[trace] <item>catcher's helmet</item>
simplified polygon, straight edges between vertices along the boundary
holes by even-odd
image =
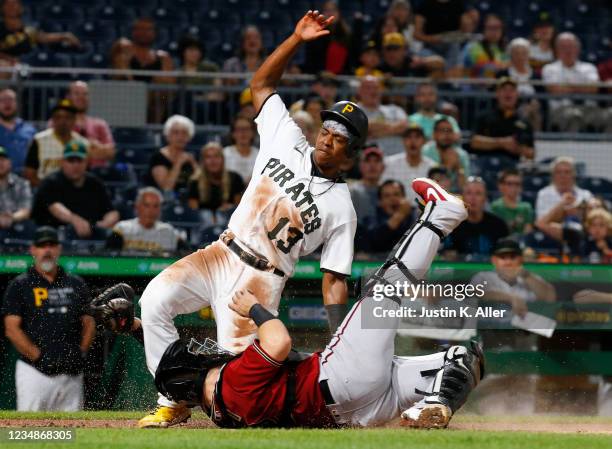
[[[352,138],[349,145],[349,152],[354,155],[365,143],[368,131],[368,119],[364,111],[356,103],[349,101],[340,101],[333,105],[330,109],[321,111],[321,118],[323,122],[326,120],[334,120],[346,126],[350,132],[356,136],[353,140]]]
[[[179,403],[184,403],[190,407],[202,404],[203,385],[207,374],[210,369],[224,364],[237,356],[222,349],[212,340],[206,339],[204,345],[193,340],[188,344],[182,340],[178,340],[168,346],[161,359],[155,373],[155,385],[159,392],[169,399]]]

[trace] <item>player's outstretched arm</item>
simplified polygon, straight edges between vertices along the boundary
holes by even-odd
[[[275,90],[289,61],[300,45],[304,42],[310,41],[326,35],[330,33],[326,28],[333,22],[334,16],[327,18],[316,10],[314,11],[308,11],[298,22],[292,35],[288,38],[269,56],[255,73],[250,84],[251,92],[255,109],[258,113],[264,102]]]
[[[258,327],[258,336],[260,345],[266,353],[276,361],[281,362],[285,360],[290,352],[292,343],[288,331],[281,320],[268,311],[258,302],[256,297],[249,290],[240,290],[235,293],[229,306],[236,313],[244,317],[251,318]]]

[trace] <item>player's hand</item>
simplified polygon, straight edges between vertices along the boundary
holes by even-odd
[[[310,41],[329,34],[331,32],[326,28],[335,20],[334,16],[327,18],[317,10],[313,11],[309,10],[296,25],[294,33],[301,41]]]
[[[251,291],[246,289],[243,289],[236,292],[232,298],[232,302],[229,303],[229,308],[241,316],[247,318],[249,317],[249,312],[252,306],[259,303],[259,302],[255,296]]]

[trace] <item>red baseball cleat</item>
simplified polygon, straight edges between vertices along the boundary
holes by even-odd
[[[446,191],[434,181],[428,178],[415,178],[412,183],[412,187],[415,192],[420,198],[423,204],[427,204],[428,202],[447,201],[458,203],[463,205],[463,202],[458,198]]]

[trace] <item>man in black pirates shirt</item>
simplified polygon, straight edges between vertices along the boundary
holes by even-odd
[[[65,272],[58,264],[61,248],[56,229],[49,227],[42,227],[37,229],[30,251],[34,259],[34,265],[9,283],[2,304],[1,313],[4,317],[6,335],[20,354],[15,371],[18,410],[27,411],[59,410],[72,412],[83,408],[83,377],[84,357],[91,344],[95,334],[95,321],[88,313],[89,293],[82,279]]]

